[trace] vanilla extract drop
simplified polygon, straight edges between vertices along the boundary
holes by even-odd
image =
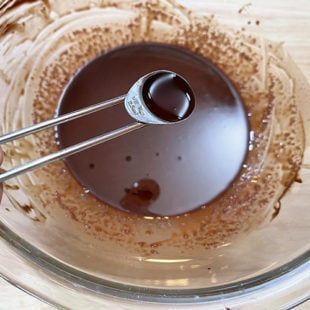
[[[146,80],[142,90],[143,100],[151,112],[161,119],[171,122],[176,122],[187,118],[193,111],[195,104],[194,94],[189,84],[180,76],[171,72],[157,72]]]
[[[153,215],[149,208],[158,198],[160,194],[160,187],[158,183],[154,180],[146,178],[134,182],[131,188],[125,188],[125,194],[120,201],[120,205],[126,210],[132,213],[143,215]]]

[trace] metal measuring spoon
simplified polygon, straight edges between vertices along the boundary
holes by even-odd
[[[69,121],[114,106],[123,102],[128,113],[136,122],[68,147],[53,153],[8,170],[0,175],[0,182],[3,182],[18,175],[40,167],[52,162],[59,160],[120,136],[151,124],[173,124],[181,121],[187,118],[193,111],[195,104],[194,94],[188,82],[181,76],[171,71],[163,70],[158,70],[145,75],[135,82],[127,94],[113,99],[98,103],[82,109],[69,113],[60,116],[13,132],[0,136],[0,145],[28,135]]]

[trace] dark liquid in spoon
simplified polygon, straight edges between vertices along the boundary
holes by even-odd
[[[145,44],[130,45],[109,51],[90,62],[73,77],[64,91],[59,103],[58,115],[127,93],[132,84],[140,77],[154,70],[171,70],[181,75],[189,82],[195,94],[196,102],[195,110],[189,118],[180,124],[151,126],[95,147],[66,159],[66,163],[79,182],[99,199],[114,207],[130,212],[143,215],[171,216],[188,212],[208,203],[220,195],[231,183],[239,172],[248,149],[248,128],[247,117],[240,97],[227,77],[207,60],[181,48],[167,45],[149,43]],[[58,126],[57,131],[60,148],[73,144],[133,122],[122,105]],[[143,185],[140,189],[135,188],[135,184]],[[183,116],[178,112],[174,117]]]
[[[164,120],[171,122],[176,122],[187,118],[193,111],[195,103],[194,95],[188,83],[179,76],[172,73],[160,72],[155,74],[146,80],[143,88],[142,89],[142,95],[145,103],[152,113]]]

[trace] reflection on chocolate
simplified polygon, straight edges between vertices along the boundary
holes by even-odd
[[[137,214],[146,215],[153,215],[148,210],[149,206],[158,199],[160,192],[160,188],[158,184],[154,180],[150,179],[142,179],[134,182],[131,188],[126,188],[124,197],[121,199],[120,204],[124,209]]]
[[[246,114],[241,99],[230,81],[213,65],[205,59],[187,50],[177,47],[163,44],[147,43],[124,46],[106,53],[96,58],[79,71],[66,87],[59,103],[58,113],[62,114],[126,93],[132,84],[141,76],[152,71],[164,69],[173,71],[185,78],[191,86],[195,95],[196,103],[195,109],[191,116],[180,124],[155,126],[151,126],[103,144],[66,159],[67,164],[73,174],[83,186],[101,200],[113,206],[127,211],[136,212],[134,207],[126,208],[120,202],[123,196],[123,190],[138,180],[149,176],[161,186],[161,195],[143,213],[149,212],[150,215],[169,216],[189,212],[213,200],[227,188],[239,172],[247,152],[248,144],[248,127]],[[59,144],[61,148],[125,125],[132,121],[123,106],[119,105],[58,127],[57,131]],[[161,85],[145,85],[146,104],[150,104],[150,100],[161,101],[169,97],[173,86],[172,97],[182,101],[190,114],[192,109],[188,108],[193,102],[193,94],[184,95],[184,90],[188,91],[184,81],[166,76],[160,80]],[[173,121],[186,117],[187,113],[180,111],[172,113],[173,107],[168,111],[164,111],[162,107],[157,106],[155,113]]]

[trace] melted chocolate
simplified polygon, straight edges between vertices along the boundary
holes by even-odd
[[[113,206],[122,210],[144,215],[170,216],[188,212],[208,203],[224,192],[238,174],[248,150],[248,126],[246,114],[241,99],[230,81],[220,70],[205,59],[187,50],[169,45],[144,43],[126,46],[112,50],[97,57],[76,73],[65,89],[59,103],[58,114],[62,114],[105,100],[124,94],[139,77],[156,70],[171,70],[183,76],[192,87],[196,98],[196,107],[190,118],[179,124],[150,126],[140,130],[67,158],[66,162],[72,173],[80,183],[98,198]],[[59,146],[62,148],[125,125],[132,122],[122,104],[107,110],[58,126],[57,130]],[[133,184],[140,184],[142,180],[147,180],[139,191]]]

